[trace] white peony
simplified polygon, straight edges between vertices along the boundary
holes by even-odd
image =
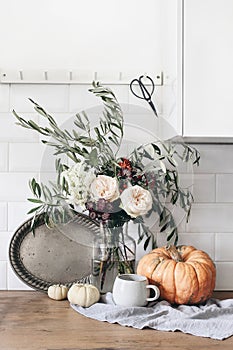
[[[90,191],[93,198],[93,199],[97,200],[101,198],[106,200],[107,201],[112,202],[118,198],[119,198],[119,192],[117,179],[109,176],[103,175],[98,175],[95,179],[91,184]]]
[[[69,194],[68,199],[69,203],[70,203],[84,210],[85,209],[85,205],[87,201],[89,193],[90,185],[95,177],[95,175],[93,169],[89,169],[87,170],[85,169],[86,165],[84,163],[80,162],[71,167],[67,170],[62,172],[62,175],[66,180],[68,184],[69,188]]]
[[[124,190],[120,196],[122,204],[122,208],[124,209],[127,214],[134,218],[138,216],[146,214],[152,207],[152,197],[149,191],[142,188],[141,186],[135,185],[136,186],[129,187]]]

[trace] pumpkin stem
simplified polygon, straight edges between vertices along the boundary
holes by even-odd
[[[183,260],[180,253],[178,251],[176,247],[177,246],[172,245],[168,245],[166,248],[166,249],[169,253],[172,259],[176,261],[177,262],[182,262]]]

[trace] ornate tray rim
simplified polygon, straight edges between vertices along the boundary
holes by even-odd
[[[23,223],[15,232],[12,237],[9,246],[9,259],[11,266],[18,278],[30,287],[38,291],[46,292],[51,284],[51,283],[40,278],[39,278],[27,270],[22,261],[20,257],[20,248],[23,241],[28,234],[32,232],[31,227],[32,217]],[[75,221],[85,227],[93,231],[97,233],[99,225],[94,221],[90,219],[87,215],[80,213],[76,213]],[[39,227],[45,224],[44,221],[44,214],[40,214],[37,219],[36,227]],[[69,287],[75,282],[77,282],[77,278],[76,280],[65,285]],[[85,283],[85,278],[79,281],[81,282],[84,281]]]

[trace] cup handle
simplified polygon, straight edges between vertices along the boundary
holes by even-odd
[[[148,289],[150,288],[154,290],[155,296],[150,298],[145,299],[148,301],[154,301],[158,299],[160,295],[160,291],[158,287],[154,285],[146,285],[147,290]]]

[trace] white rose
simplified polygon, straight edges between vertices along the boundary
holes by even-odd
[[[104,175],[98,175],[95,179],[91,184],[90,188],[92,196],[97,200],[101,198],[106,200],[107,201],[111,202],[119,198],[119,192],[117,179],[115,178]]]
[[[138,216],[146,214],[152,207],[152,197],[149,191],[142,188],[141,186],[135,185],[136,186],[129,187],[123,191],[120,197],[121,198],[122,206],[126,213],[132,217],[135,218]]]

